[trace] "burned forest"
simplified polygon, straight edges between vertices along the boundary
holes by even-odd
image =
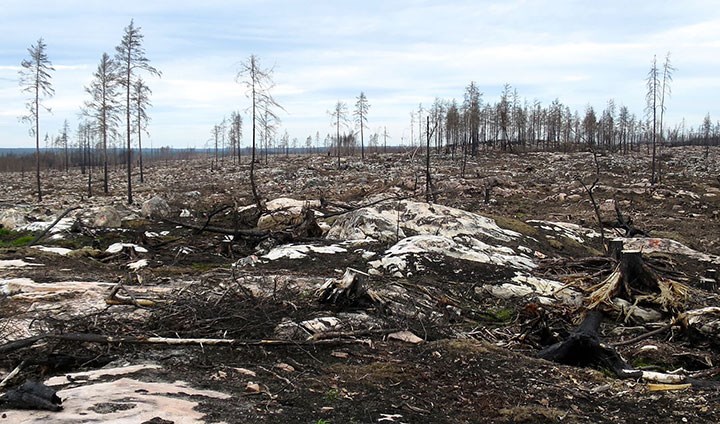
[[[608,422],[720,422],[720,302],[717,295],[720,260],[720,149],[676,145],[662,150],[662,180],[651,181],[652,152],[644,148],[632,152],[540,151],[480,152],[466,157],[420,149],[342,157],[311,153],[272,155],[251,165],[248,158],[220,163],[206,154],[145,162],[143,182],[133,173],[135,203],[126,202],[124,168],[110,168],[107,194],[101,176],[91,197],[80,169],[43,171],[43,200],[37,200],[34,174],[6,171],[0,202],[0,403],[3,422],[70,422],[197,423],[227,422],[360,423],[385,422],[589,423]]]

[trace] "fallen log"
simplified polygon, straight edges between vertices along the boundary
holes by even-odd
[[[39,241],[53,228],[68,214],[73,211],[81,208],[80,206],[76,206],[66,210],[60,215],[44,230],[36,236],[28,244],[28,246],[33,246]]]
[[[262,346],[266,347],[279,346],[337,345],[356,344],[367,344],[372,342],[364,339],[344,339],[339,338],[301,341],[281,339],[244,340],[236,339],[188,338],[149,337],[141,336],[112,336],[90,333],[69,333],[67,334],[46,334],[10,342],[0,346],[0,353],[8,353],[22,348],[31,346],[38,341],[47,339],[102,344],[162,345],[169,346],[214,346],[237,347],[247,347]]]
[[[271,235],[271,232],[267,230],[251,229],[230,229],[212,226],[202,226],[184,222],[168,218],[163,218],[163,220],[172,224],[197,231],[203,231],[226,235],[250,237],[261,238],[266,238]]]

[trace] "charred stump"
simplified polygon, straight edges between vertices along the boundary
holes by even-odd
[[[622,378],[639,376],[638,372],[628,372],[629,367],[615,350],[602,344],[598,330],[603,319],[603,312],[595,310],[591,310],[576,330],[572,332],[566,340],[552,345],[539,352],[538,357],[561,364],[582,367],[591,367],[612,370],[617,376]]]

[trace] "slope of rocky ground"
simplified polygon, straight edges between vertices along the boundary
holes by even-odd
[[[122,169],[114,170],[109,195],[103,195],[97,174],[93,197],[88,197],[86,179],[76,170],[44,174],[45,196],[40,204],[33,199],[31,175],[4,174],[0,206],[0,365],[8,390],[31,378],[46,381],[64,401],[64,411],[21,411],[0,405],[7,422],[255,422],[341,423],[400,422],[640,422],[718,422],[718,318],[717,270],[720,265],[720,151],[684,147],[664,150],[661,183],[651,186],[646,151],[631,155],[576,153],[483,154],[469,160],[462,176],[460,162],[440,155],[432,158],[433,194],[426,195],[423,159],[413,152],[344,159],[338,171],[336,159],[320,156],[271,157],[259,166],[257,179],[265,210],[258,211],[249,193],[248,166],[227,159],[219,172],[203,159],[149,164],[145,184],[135,183],[136,205],[124,205]],[[574,367],[538,359],[539,351],[568,338],[590,307],[606,313],[599,335],[642,377],[621,379],[602,366]],[[658,285],[622,291],[618,262],[606,255],[601,240],[622,237],[626,249],[638,250]],[[588,191],[590,187],[605,229],[601,233]],[[64,213],[68,213],[34,244],[33,239]],[[627,227],[618,229],[618,210]],[[21,348],[7,343],[29,339]]]

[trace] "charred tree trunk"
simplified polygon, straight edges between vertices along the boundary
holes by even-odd
[[[619,377],[624,378],[641,376],[642,372],[627,372],[630,368],[615,350],[601,343],[598,331],[603,318],[603,312],[592,309],[587,315],[578,328],[570,334],[566,340],[550,346],[541,351],[538,356],[543,359],[562,364],[583,367],[592,367],[610,369]]]

